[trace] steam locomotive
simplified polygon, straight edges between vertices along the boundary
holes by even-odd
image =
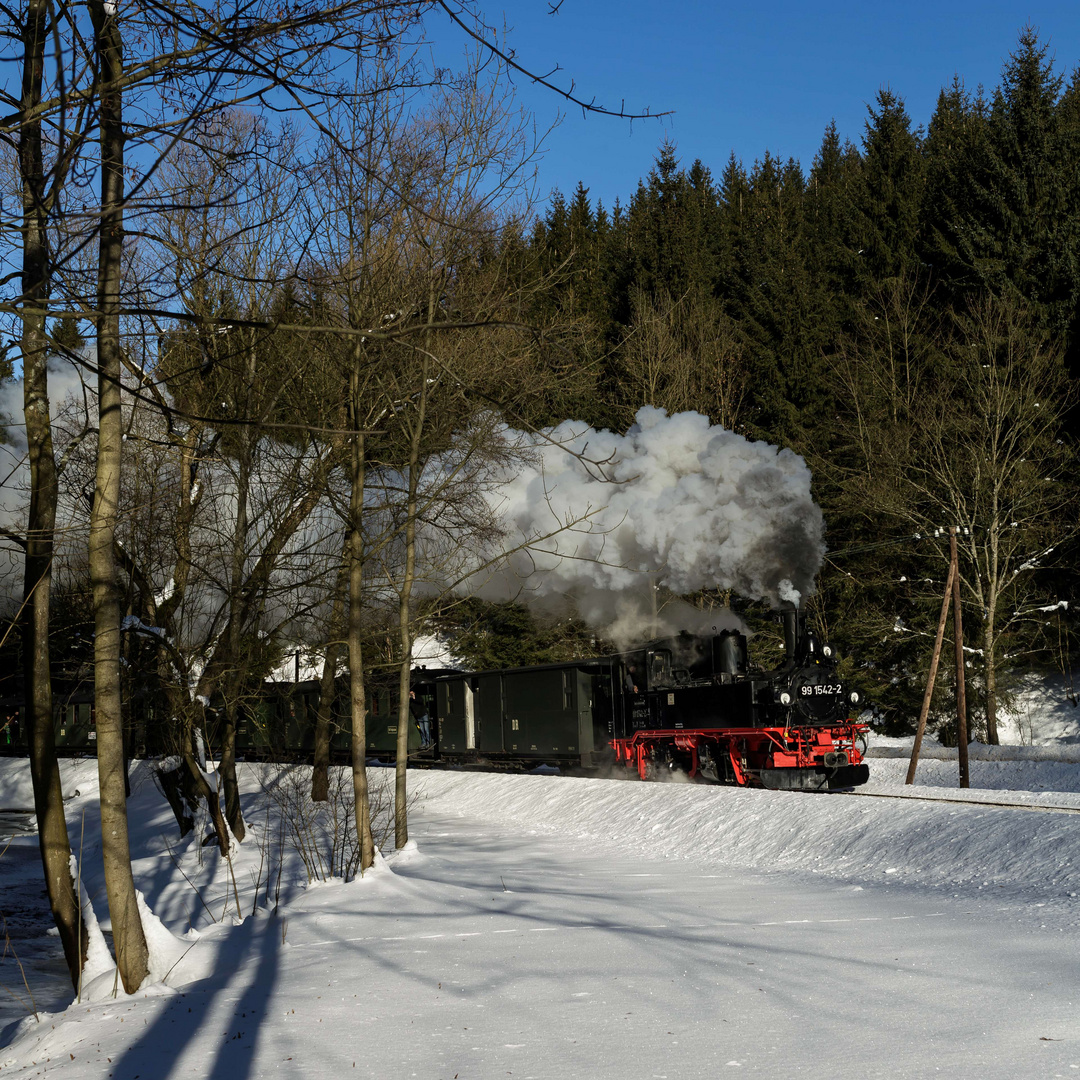
[[[804,612],[784,610],[785,660],[776,670],[755,673],[750,669],[746,636],[733,630],[704,638],[687,634],[655,641],[641,648],[598,659],[500,671],[440,674],[426,687],[429,700],[433,691],[437,736],[433,757],[448,762],[486,761],[527,767],[545,763],[593,768],[612,763],[635,771],[642,780],[677,771],[716,782],[781,789],[818,790],[854,787],[869,780],[859,744],[868,727],[849,718],[859,703],[859,694],[843,685],[832,650],[806,627]],[[378,733],[373,733],[371,749],[377,749]]]
[[[712,636],[679,635],[609,656],[538,666],[478,672],[415,669],[411,687],[432,721],[434,745],[422,749],[418,727],[410,721],[409,760],[417,765],[449,764],[531,769],[543,764],[588,771],[623,767],[648,780],[678,771],[713,782],[782,789],[819,790],[854,787],[869,780],[859,741],[868,728],[849,717],[859,704],[858,693],[844,686],[831,648],[806,627],[804,612],[784,610],[785,660],[769,672],[750,669],[746,635],[731,630]],[[259,699],[241,711],[236,750],[241,757],[276,760],[310,760],[319,695],[318,682],[267,685]],[[396,689],[375,687],[368,697],[367,756],[387,762],[396,754],[399,717]],[[56,737],[62,754],[93,753],[96,737],[92,699],[70,695],[59,708]],[[341,683],[332,706],[332,754],[341,761],[351,755],[348,687]],[[133,754],[155,754],[160,719],[144,706],[132,730]],[[15,712],[3,729],[0,751],[25,752],[25,736]]]

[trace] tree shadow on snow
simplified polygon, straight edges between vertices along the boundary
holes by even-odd
[[[210,1041],[213,1056],[198,1073],[207,1080],[244,1080],[251,1075],[261,1030],[270,1019],[269,1006],[279,971],[282,942],[281,921],[274,917],[247,920],[242,926],[233,928],[218,954],[216,966],[223,973],[244,969],[251,972],[245,989],[234,999],[237,976],[214,975],[204,983],[194,982],[169,1001],[143,1033],[113,1064],[112,1075],[130,1080],[168,1080],[183,1058],[186,1045],[193,1034]]]

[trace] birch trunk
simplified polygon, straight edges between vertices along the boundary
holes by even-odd
[[[330,754],[332,710],[335,693],[335,682],[339,645],[338,639],[344,614],[344,593],[349,580],[350,563],[346,552],[341,562],[336,581],[320,683],[320,696],[314,736],[314,751],[311,798],[316,802],[326,802],[329,796],[328,774]]]
[[[246,665],[241,662],[241,591],[243,587],[249,525],[248,502],[252,468],[252,449],[250,435],[245,431],[241,444],[238,466],[236,518],[233,535],[227,649],[225,688],[226,704],[218,771],[225,803],[225,817],[232,832],[238,841],[242,841],[246,832],[241,810],[236,765],[236,715],[239,696],[245,681]],[[255,367],[254,347],[247,349],[246,402],[250,403]]]
[[[410,435],[405,533],[405,564],[399,599],[399,638],[401,654],[399,677],[399,710],[395,778],[395,845],[400,850],[408,841],[407,802],[407,767],[409,734],[412,722],[409,697],[412,655],[411,597],[415,574],[416,558],[416,520],[421,448],[427,400],[429,363],[426,350],[421,365],[421,383],[416,416]],[[429,318],[433,316],[433,303],[429,310]]]
[[[364,552],[362,530],[362,519],[365,491],[365,439],[360,430],[359,373],[359,357],[356,357],[350,380],[350,400],[354,434],[351,465],[352,474],[349,522],[349,585],[348,636],[350,683],[352,765],[356,834],[361,853],[360,866],[361,874],[374,864],[374,844],[371,826],[369,793],[366,769],[366,695],[362,650],[363,613],[362,594]]]
[[[997,726],[996,665],[995,658],[995,630],[994,607],[990,606],[986,617],[984,633],[984,656],[986,691],[986,710],[987,744],[998,745],[999,741]]]
[[[114,546],[119,504],[122,439],[120,334],[120,295],[123,248],[123,143],[121,77],[123,72],[121,39],[116,14],[108,14],[103,0],[90,0],[100,78],[101,214],[99,242],[97,344],[99,425],[95,488],[90,526],[89,559],[95,622],[95,697],[103,862],[117,967],[126,992],[133,993],[148,975],[148,951],[137,904],[130,858],[125,793],[125,777],[120,685],[120,602]]]
[[[47,367],[48,351],[45,308],[50,292],[50,258],[47,230],[46,189],[40,119],[24,120],[19,131],[19,163],[23,198],[22,357],[24,388],[24,408],[30,479],[30,492],[24,570],[24,604],[22,620],[25,698],[30,737],[30,762],[41,857],[51,910],[59,933],[73,986],[77,989],[87,946],[70,866],[71,854],[55,747],[49,637],[52,566],[58,486],[57,468],[52,441]],[[41,99],[48,6],[45,0],[29,0],[24,31],[22,103],[23,116],[32,116]]]

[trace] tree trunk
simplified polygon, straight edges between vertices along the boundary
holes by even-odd
[[[343,618],[344,594],[348,579],[350,564],[347,555],[342,560],[338,572],[324,654],[324,662],[321,676],[319,703],[314,736],[314,754],[311,797],[313,802],[326,802],[329,796],[328,773],[330,754],[332,709],[335,695],[335,681],[339,644],[337,640]]]
[[[993,607],[990,607],[987,614],[984,633],[984,656],[986,691],[986,710],[987,744],[998,745],[996,684],[995,640],[995,624]]]
[[[951,560],[956,572],[953,583],[954,637],[956,672],[957,735],[959,774],[959,787],[966,788],[970,787],[969,770],[966,701],[966,684],[964,660],[963,629],[961,598],[961,586],[958,557],[957,528],[953,526],[950,530],[950,542]]]
[[[412,721],[410,709],[410,691],[412,656],[411,596],[415,573],[416,553],[415,549],[417,500],[420,465],[420,446],[424,421],[428,367],[426,357],[421,366],[422,376],[417,415],[412,433],[408,466],[407,499],[407,511],[405,531],[405,565],[399,600],[399,638],[401,654],[399,677],[399,710],[395,778],[395,846],[400,849],[408,842],[407,804],[407,772],[408,744]]]
[[[246,828],[241,811],[236,763],[236,740],[238,700],[236,691],[237,687],[232,687],[227,699],[222,734],[218,770],[225,801],[225,818],[234,837],[242,842],[246,834]]]
[[[126,808],[123,733],[120,687],[120,608],[114,543],[119,503],[122,442],[120,332],[120,294],[123,248],[123,153],[122,98],[118,83],[122,73],[121,41],[116,15],[107,14],[103,0],[91,0],[89,7],[94,24],[100,83],[101,184],[102,193],[99,246],[97,344],[99,411],[96,481],[90,527],[89,558],[95,621],[95,697],[103,862],[117,967],[126,992],[133,993],[148,975],[148,950],[138,909],[131,865]]]
[[[192,750],[188,749],[183,756],[184,762],[195,791],[206,801],[221,855],[226,858],[229,854],[229,833],[217,790],[207,780]]]
[[[394,813],[395,819],[395,846],[400,850],[408,841],[407,802],[407,772],[408,746],[412,722],[410,699],[412,648],[410,609],[412,579],[415,572],[415,470],[410,463],[408,487],[408,515],[406,523],[406,563],[399,603],[399,639],[401,654],[399,673],[399,709],[396,756]]]
[[[226,858],[229,854],[229,832],[222,809],[217,787],[209,782],[204,771],[205,762],[198,761],[195,752],[195,743],[201,729],[198,713],[202,712],[198,697],[184,712],[184,726],[181,753],[197,806],[198,799],[205,799],[221,855]]]
[[[361,853],[360,864],[361,875],[374,863],[374,847],[370,814],[370,803],[366,770],[366,699],[362,652],[363,610],[362,596],[363,556],[362,516],[364,503],[365,469],[365,441],[360,429],[358,355],[350,379],[350,409],[355,433],[352,454],[352,475],[349,523],[349,582],[348,647],[350,674],[351,732],[352,764],[356,834]]]
[[[229,619],[227,631],[227,674],[224,681],[226,704],[218,771],[225,802],[225,816],[235,837],[241,842],[246,832],[241,812],[235,760],[237,701],[245,680],[245,666],[241,661],[241,624],[240,611],[248,533],[248,499],[252,466],[251,434],[245,430],[239,454],[237,485],[237,509],[233,535],[233,544],[229,590]],[[255,365],[254,349],[250,345],[246,352],[246,383],[245,412],[249,412]]]
[[[44,308],[50,293],[50,266],[45,199],[45,181],[40,120],[33,118],[23,121],[19,133],[19,161],[23,202],[23,258],[22,301],[27,309],[22,312],[21,352],[24,383],[24,407],[30,478],[30,492],[24,572],[23,646],[25,699],[30,737],[30,762],[41,857],[51,910],[59,933],[72,983],[77,990],[88,944],[70,868],[71,854],[55,747],[49,638],[51,578],[58,485],[57,471],[52,442],[47,366],[48,348]],[[24,117],[32,115],[41,98],[48,6],[45,0],[29,0],[24,31],[22,106]]]
[[[984,659],[985,667],[987,744],[998,746],[996,678],[996,615],[998,603],[1001,599],[999,563],[1000,528],[997,524],[998,518],[995,514],[988,532],[986,611],[984,637]]]
[[[198,797],[190,792],[192,787],[187,769],[182,763],[179,767],[157,770],[157,776],[161,789],[174,813],[182,838],[188,835],[194,828],[195,816],[198,806]]]

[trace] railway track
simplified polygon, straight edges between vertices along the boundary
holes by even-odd
[[[828,792],[804,792],[815,797],[845,795],[858,797],[943,803],[1010,809],[1045,813],[1080,814],[1080,806],[1074,807],[1012,802],[1000,800],[953,798],[935,795],[875,792],[854,789]],[[473,763],[464,765],[460,764],[452,766],[456,770],[463,771],[504,773],[511,770],[488,764]],[[441,770],[448,768],[446,763],[427,761],[413,762],[411,755],[409,768]],[[636,773],[632,775],[628,772],[625,777],[610,777],[621,781],[637,781]],[[561,775],[592,775],[566,771]],[[697,781],[712,786],[711,781]]]
[[[1080,814],[1080,807],[1055,806],[980,799],[966,799],[927,795],[880,793],[854,790],[834,793],[865,798],[872,798],[917,801],[991,807],[1046,813]]]

